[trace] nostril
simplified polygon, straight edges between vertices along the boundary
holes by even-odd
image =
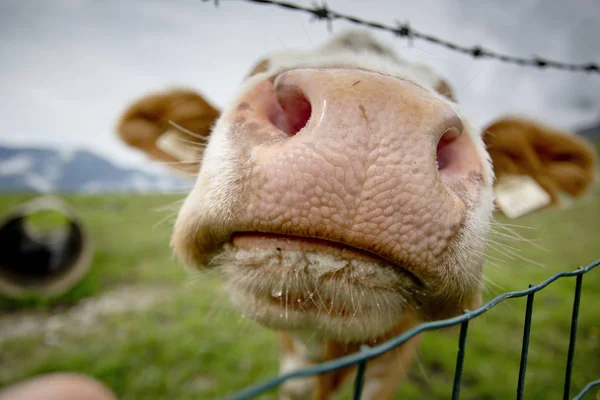
[[[312,108],[310,103],[300,88],[296,85],[284,83],[280,81],[275,84],[275,94],[279,108],[270,116],[270,121],[277,127],[288,135],[293,136],[305,126],[311,117]]]
[[[454,158],[457,154],[454,148],[457,141],[461,134],[456,128],[449,128],[443,134],[438,142],[437,147],[436,155],[437,159],[437,168],[441,171],[447,169],[453,162]]]

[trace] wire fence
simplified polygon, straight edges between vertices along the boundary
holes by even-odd
[[[564,383],[563,400],[570,400],[572,368],[574,357],[580,301],[582,290],[583,276],[600,265],[600,259],[585,267],[580,267],[574,271],[557,273],[537,285],[531,285],[525,290],[500,294],[478,308],[453,318],[425,323],[419,325],[392,339],[376,347],[362,346],[358,353],[325,362],[308,368],[297,370],[251,386],[243,390],[223,398],[227,400],[235,400],[252,399],[277,387],[289,379],[312,376],[326,373],[352,366],[358,366],[354,382],[353,399],[359,400],[361,396],[367,362],[399,346],[418,334],[423,332],[460,325],[458,348],[451,400],[459,400],[469,321],[488,311],[500,303],[511,298],[527,297],[518,380],[516,390],[516,399],[522,400],[524,395],[524,388],[534,299],[534,295],[558,279],[566,277],[575,277],[575,283],[569,342],[566,364]],[[599,379],[588,383],[572,400],[580,400],[593,388],[600,385],[600,375]]]
[[[526,290],[503,293],[495,297],[475,310],[466,310],[464,314],[453,318],[420,324],[400,335],[380,345],[373,347],[363,345],[359,352],[315,365],[311,367],[290,372],[256,384],[223,398],[225,400],[238,400],[254,398],[278,387],[286,381],[292,379],[319,375],[349,367],[357,366],[353,391],[353,400],[360,400],[368,361],[396,348],[415,336],[423,332],[460,325],[457,356],[451,395],[452,400],[459,400],[461,385],[469,321],[483,314],[502,302],[512,298],[527,297],[518,378],[516,386],[516,400],[524,399],[524,390],[535,292],[539,292],[560,278],[575,277],[575,283],[569,340],[564,379],[563,400],[570,400],[572,370],[574,358],[580,302],[584,275],[600,265],[600,259],[585,267],[580,267],[574,271],[557,273],[537,285],[530,285]],[[420,39],[477,58],[486,58],[523,66],[558,69],[575,72],[600,73],[600,67],[595,63],[576,64],[550,60],[539,57],[524,58],[498,53],[479,46],[467,47],[419,31],[406,24],[391,26],[382,23],[365,20],[329,9],[324,3],[310,7],[277,0],[236,0],[277,6],[289,10],[309,13],[315,20],[326,20],[330,29],[334,20],[343,20],[369,28],[387,31],[397,36],[412,39]],[[580,400],[595,387],[600,387],[600,378],[587,383],[571,400]],[[212,0],[216,6],[225,0]]]
[[[464,46],[417,30],[406,23],[398,23],[394,26],[374,21],[369,21],[329,9],[325,3],[311,7],[278,0],[201,0],[205,2],[212,1],[216,7],[223,1],[242,1],[260,4],[277,6],[292,11],[303,12],[312,16],[314,20],[326,21],[331,31],[333,20],[343,20],[358,25],[374,29],[386,31],[403,38],[423,40],[442,47],[480,59],[494,59],[502,62],[524,66],[536,67],[542,69],[556,69],[574,72],[583,72],[600,74],[600,67],[596,62],[578,63],[571,63],[552,60],[540,57],[524,58],[500,53],[478,46]]]

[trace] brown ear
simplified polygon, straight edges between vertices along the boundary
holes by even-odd
[[[436,87],[435,88],[436,92],[447,98],[452,101],[456,102],[456,100],[452,89],[448,83],[444,80],[440,79]]]
[[[205,145],[213,124],[219,116],[219,111],[209,103],[200,95],[192,91],[183,89],[174,89],[152,94],[138,99],[125,110],[120,119],[117,126],[118,136],[127,144],[144,152],[150,159],[163,162],[169,167],[177,171],[196,175]]]
[[[591,184],[595,181],[596,161],[596,155],[593,145],[584,138],[573,133],[564,132],[534,121],[516,118],[506,118],[496,121],[485,128],[483,138],[491,158],[495,173],[497,177],[510,174],[530,175],[551,195],[553,203],[558,203],[558,192],[561,191],[576,197],[584,194]]]
[[[578,197],[584,194],[596,179],[597,163],[597,155],[593,144],[583,136],[554,129],[539,124],[534,147],[546,169],[545,174],[564,192],[573,197]]]

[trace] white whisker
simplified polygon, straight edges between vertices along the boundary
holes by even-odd
[[[195,133],[188,129],[178,124],[171,120],[169,120],[168,123],[182,132],[200,140],[208,140],[208,136],[206,136]]]
[[[504,287],[503,287],[498,284],[494,282],[488,277],[484,275],[483,278],[484,281],[490,284],[500,290],[504,292],[509,291]]]
[[[177,136],[177,140],[190,145],[194,148],[203,149],[205,149],[207,145],[206,143],[200,143],[196,142]]]

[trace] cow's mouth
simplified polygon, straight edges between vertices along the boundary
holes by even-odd
[[[379,256],[344,244],[319,239],[249,232],[234,234],[220,257],[219,263],[234,303],[246,315],[272,328],[279,329],[311,329],[330,337],[345,336],[350,329],[358,335],[364,335],[365,327],[373,328],[373,334],[380,334],[391,327],[401,314],[418,306],[415,302],[425,289],[422,281],[405,268],[393,264]]]
[[[350,278],[364,277],[375,272],[366,267],[367,263],[371,267],[376,267],[392,271],[397,274],[401,274],[411,280],[418,287],[424,288],[423,282],[405,267],[393,263],[376,254],[342,243],[323,239],[297,236],[266,233],[248,232],[232,234],[231,245],[237,252],[256,253],[271,253],[275,251],[277,255],[276,259],[281,263],[280,267],[287,268],[295,272],[301,269],[308,269],[319,278],[328,278],[338,276],[342,274],[350,274]],[[268,265],[256,266],[264,268],[276,268],[275,262]],[[284,259],[289,253],[293,255],[291,260],[287,260],[287,266]],[[322,259],[318,259],[319,256],[332,261],[328,264]],[[393,289],[385,284],[386,288]]]

